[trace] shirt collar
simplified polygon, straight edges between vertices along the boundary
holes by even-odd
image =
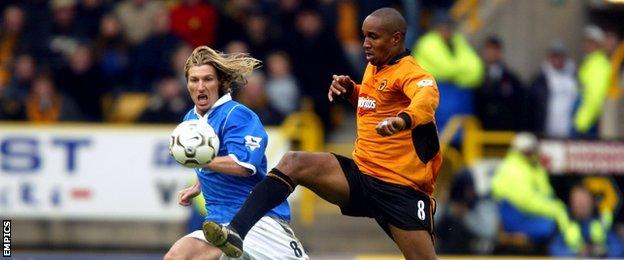
[[[391,58],[388,62],[388,63],[381,66],[377,66],[377,70],[381,70],[384,66],[389,65],[393,65],[397,63],[398,63],[399,60],[407,56],[409,56],[411,55],[411,51],[409,49],[405,49],[404,51]]]
[[[208,117],[211,113],[213,111],[219,106],[220,106],[227,102],[232,100],[231,94],[229,92],[218,99],[204,116],[202,116],[198,113],[197,108],[195,105],[193,111],[198,118],[201,118]]]

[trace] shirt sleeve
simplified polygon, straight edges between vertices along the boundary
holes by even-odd
[[[350,103],[357,107],[358,103],[360,89],[368,77],[370,77],[371,69],[372,71],[372,66],[369,64],[367,64],[364,73],[361,84],[355,84],[349,95],[347,99]]]
[[[360,84],[356,84],[351,91],[350,96],[349,94],[348,100],[349,102],[357,107],[357,104],[359,96]]]
[[[423,73],[418,75],[411,73],[405,77],[403,84],[403,91],[406,96],[411,99],[410,105],[405,109],[399,112],[399,116],[406,116],[410,119],[409,129],[413,128],[417,126],[431,122],[434,119],[435,111],[439,103],[439,93],[435,79],[431,75]]]
[[[225,122],[221,146],[225,146],[228,156],[232,157],[237,164],[252,171],[252,174],[255,174],[262,163],[267,145],[268,141],[268,136],[258,117],[250,111],[240,106],[236,106],[230,110]]]

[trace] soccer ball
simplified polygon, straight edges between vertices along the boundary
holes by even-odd
[[[173,156],[176,161],[184,166],[191,168],[201,167],[213,160],[218,152],[220,143],[218,138],[215,132],[211,126],[205,122],[202,122],[198,120],[189,120],[181,123],[174,129],[171,135],[169,147],[170,154]]]

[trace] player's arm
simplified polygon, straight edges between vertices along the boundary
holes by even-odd
[[[356,84],[349,76],[341,75],[333,75],[332,80],[328,93],[328,98],[330,102],[333,102],[334,96],[338,96],[343,98],[347,100],[352,104],[356,104],[359,91],[360,85]]]
[[[184,189],[178,192],[178,203],[183,206],[189,206],[192,204],[191,201],[193,198],[200,194],[201,191],[198,179],[195,179],[195,183],[191,186]]]
[[[210,170],[231,175],[245,177],[250,176],[256,173],[256,168],[261,166],[268,140],[266,132],[258,118],[249,110],[241,106],[233,108],[230,112],[224,127],[221,139],[221,145],[226,148],[227,156],[218,156],[205,166]]]
[[[252,175],[254,173],[252,169],[246,168],[241,166],[240,162],[237,162],[236,158],[229,156],[219,156],[214,158],[211,162],[203,167],[213,171],[223,173],[231,175],[244,177]]]
[[[434,114],[439,102],[439,95],[436,83],[433,77],[424,73],[421,77],[408,78],[403,84],[403,91],[407,97],[411,99],[410,105],[395,116],[386,118],[379,122],[376,128],[378,134],[385,136],[391,135],[406,129],[412,129],[418,126],[431,122],[434,118]]]
[[[228,156],[216,156],[211,162],[201,167],[213,171],[228,174],[236,176],[248,176],[252,174],[252,170],[244,167],[237,163],[232,157]],[[194,185],[179,192],[179,198],[181,198],[183,192],[190,191],[196,191],[196,193],[193,197],[197,196],[200,192],[199,181],[196,181]],[[191,110],[184,116],[183,121],[188,120],[193,112],[193,110]],[[180,205],[186,206],[190,205],[190,201],[186,202],[179,201]]]
[[[435,79],[430,75],[426,74],[421,77],[408,80],[404,83],[403,90],[406,96],[411,98],[411,104],[397,115],[406,121],[406,128],[411,129],[421,125],[426,124],[434,120],[435,111],[439,103],[439,93]]]

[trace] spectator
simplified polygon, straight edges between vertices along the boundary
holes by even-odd
[[[102,17],[100,25],[100,31],[95,41],[95,58],[98,66],[102,71],[104,84],[110,88],[121,89],[128,83],[127,80],[129,73],[129,55],[128,44],[122,32],[121,24],[116,16],[112,12]]]
[[[450,198],[444,207],[443,214],[439,223],[436,223],[436,230],[437,238],[436,245],[439,253],[444,254],[487,254],[492,252],[497,232],[499,222],[495,204],[491,200],[479,196],[476,190],[472,175],[467,169],[455,176],[451,185]]]
[[[180,44],[176,49],[171,58],[169,62],[170,68],[174,73],[175,76],[179,81],[182,86],[186,86],[187,84],[186,76],[184,68],[186,61],[191,54],[193,50],[191,47],[185,44]]]
[[[102,109],[101,104],[103,95],[108,92],[107,86],[103,84],[104,80],[100,70],[93,64],[93,54],[91,49],[85,45],[79,45],[71,54],[68,58],[69,62],[68,66],[62,69],[56,74],[56,84],[62,92],[75,101],[78,108],[84,116],[86,121],[100,121],[102,118]]]
[[[477,87],[481,84],[484,74],[483,64],[474,50],[465,38],[460,33],[455,32],[454,23],[448,15],[440,13],[435,20],[436,27],[421,37],[417,42],[412,53],[421,66],[432,74],[438,82],[438,86],[441,98],[436,115],[436,119],[437,125],[443,128],[451,117],[457,114],[474,114],[473,93],[473,89]]]
[[[184,115],[189,105],[188,99],[188,95],[186,95],[185,89],[175,77],[165,77],[157,83],[156,88],[147,108],[138,119],[139,122],[152,123],[177,123]]]
[[[267,62],[268,76],[267,85],[267,94],[269,103],[273,105],[282,115],[287,115],[295,112],[298,108],[300,97],[300,92],[299,87],[291,71],[291,65],[288,55],[284,52],[274,52],[268,55]]]
[[[286,37],[287,41],[286,45],[288,54],[292,59],[294,74],[300,84],[303,94],[311,98],[314,103],[314,110],[320,117],[324,125],[324,130],[328,133],[332,128],[330,112],[331,106],[327,98],[327,87],[330,82],[333,74],[341,75],[350,75],[350,70],[344,54],[340,45],[332,31],[325,27],[318,11],[311,8],[301,10],[297,15],[295,25],[297,30],[291,35]]]
[[[530,122],[530,129],[535,132],[549,137],[558,138],[569,138],[571,134],[574,103],[577,98],[577,83],[575,75],[575,64],[567,57],[565,48],[561,42],[553,42],[549,48],[547,58],[542,64],[539,75],[534,79],[529,89],[528,103],[526,106],[533,118]]]
[[[51,34],[52,15],[50,1],[14,1],[19,2],[18,6],[22,9],[25,15],[25,19],[22,30],[20,42],[17,46],[18,48],[17,53],[29,53],[37,59],[37,64],[43,68],[49,67],[48,60],[50,54],[48,41]],[[1,2],[8,2],[6,1],[0,1]]]
[[[74,38],[78,38],[84,36],[80,30],[76,22],[76,0],[52,0],[50,3],[50,9],[52,12],[53,21],[53,25],[52,31],[55,36],[65,36]]]
[[[621,36],[619,32],[616,29],[612,28],[608,28],[604,30],[605,36],[603,47],[608,56],[613,56],[617,50],[621,42]]]
[[[244,41],[248,44],[250,50],[250,54],[255,57],[262,61],[266,60],[266,57],[269,51],[271,51],[278,46],[277,42],[272,38],[271,34],[268,29],[268,21],[267,17],[260,13],[256,12],[251,14],[246,21]]]
[[[494,199],[498,201],[503,230],[509,233],[519,233],[527,236],[530,240],[538,245],[544,245],[556,231],[557,227],[561,230],[566,244],[573,248],[579,248],[580,230],[570,222],[565,204],[556,198],[548,178],[548,174],[539,161],[538,154],[538,142],[535,136],[529,133],[518,133],[512,143],[512,147],[495,173],[492,180],[492,194]]]
[[[57,70],[65,66],[65,56],[70,55],[83,39],[83,35],[75,20],[76,5],[75,0],[52,0],[50,3],[50,7],[52,14],[52,22],[46,29],[44,33],[46,52],[44,59],[46,64],[53,70]]]
[[[246,86],[235,91],[235,99],[251,109],[256,113],[264,125],[278,125],[283,121],[283,116],[273,107],[271,103],[267,102],[267,95],[265,91],[266,85],[265,75],[260,72],[255,72],[248,77],[247,80],[248,81]]]
[[[249,13],[255,6],[254,1],[244,0],[242,1],[225,1],[221,6],[219,14],[217,33],[217,46],[223,47],[228,43],[235,40],[241,40],[241,32],[245,32],[245,24]]]
[[[132,89],[146,92],[151,90],[151,87],[165,75],[175,74],[170,66],[167,66],[170,62],[177,48],[183,44],[182,40],[171,32],[170,27],[170,20],[169,13],[165,10],[160,10],[153,16],[153,33],[141,44],[136,48],[132,57],[134,58],[133,71]]]
[[[9,86],[8,87],[9,91],[14,93],[14,97],[20,102],[23,102],[25,97],[29,91],[29,90],[37,72],[37,66],[34,59],[31,55],[27,54],[20,54],[15,58],[13,71]]]
[[[227,44],[226,45],[224,49],[225,53],[250,53],[249,48],[245,42],[236,40],[234,41],[232,41]]]
[[[624,99],[622,94],[624,89],[624,62],[622,62],[622,57],[624,57],[624,41],[622,41],[621,36],[613,27],[605,31],[605,41],[604,48],[610,58],[611,66],[611,76],[608,97],[604,105],[604,111],[600,119],[600,126],[599,124],[601,138],[608,139],[624,138]]]
[[[26,113],[28,121],[42,123],[49,123],[66,120],[79,120],[81,117],[77,115],[78,109],[70,98],[65,97],[58,93],[51,78],[45,75],[41,75],[34,80],[32,88],[26,100]]]
[[[576,134],[585,137],[597,137],[597,122],[603,110],[603,105],[606,99],[610,83],[611,71],[609,59],[602,48],[605,38],[604,32],[598,27],[594,25],[585,27],[584,32],[585,41],[584,46],[585,57],[579,68],[579,82],[581,87],[580,96],[580,104],[574,116],[574,129]]]
[[[525,128],[525,115],[523,103],[525,95],[524,87],[516,75],[506,65],[503,58],[503,44],[498,37],[492,36],[487,39],[483,48],[482,53],[483,60],[485,64],[485,78],[482,86],[476,90],[475,97],[475,101],[476,115],[480,120],[484,129],[489,130],[508,130],[519,131]]]
[[[216,42],[216,31],[218,23],[218,13],[216,8],[211,5],[200,0],[183,0],[182,2],[172,8],[171,13],[171,24],[172,32],[184,40],[193,47],[196,47],[202,45],[215,46]]]
[[[267,2],[270,4],[266,10],[266,14],[270,21],[269,23],[271,27],[272,36],[276,39],[280,40],[284,40],[288,35],[292,35],[295,30],[295,19],[297,14],[302,8],[302,0],[279,0],[277,1]]]
[[[7,85],[0,84],[0,120],[22,120],[25,118],[24,114],[23,103],[17,97],[17,93],[11,88]]]
[[[2,22],[2,26],[0,30],[0,85],[4,85],[8,84],[11,77],[10,71],[11,63],[14,57],[15,50],[19,48],[19,44],[23,44],[21,40],[24,28],[24,13],[21,8],[14,6],[9,6],[3,11]]]
[[[104,0],[78,0],[80,1],[77,7],[76,12],[76,18],[77,24],[80,28],[80,32],[81,30],[87,38],[92,39],[96,38],[98,33],[100,30],[100,22],[105,14],[109,13],[110,5]]]
[[[624,257],[624,247],[622,243],[615,233],[611,229],[613,216],[611,212],[598,212],[595,200],[591,192],[584,187],[579,185],[572,188],[570,192],[569,199],[571,215],[575,225],[578,225],[581,231],[581,235],[582,245],[579,250],[575,250],[569,247],[564,241],[563,235],[557,235],[549,247],[550,254],[557,257],[581,257],[585,258],[590,257],[604,257],[613,258]]]
[[[115,13],[121,22],[125,37],[132,46],[136,46],[145,40],[153,32],[153,17],[160,11],[165,10],[164,4],[160,1],[144,0],[123,0],[118,2],[115,8]]]

